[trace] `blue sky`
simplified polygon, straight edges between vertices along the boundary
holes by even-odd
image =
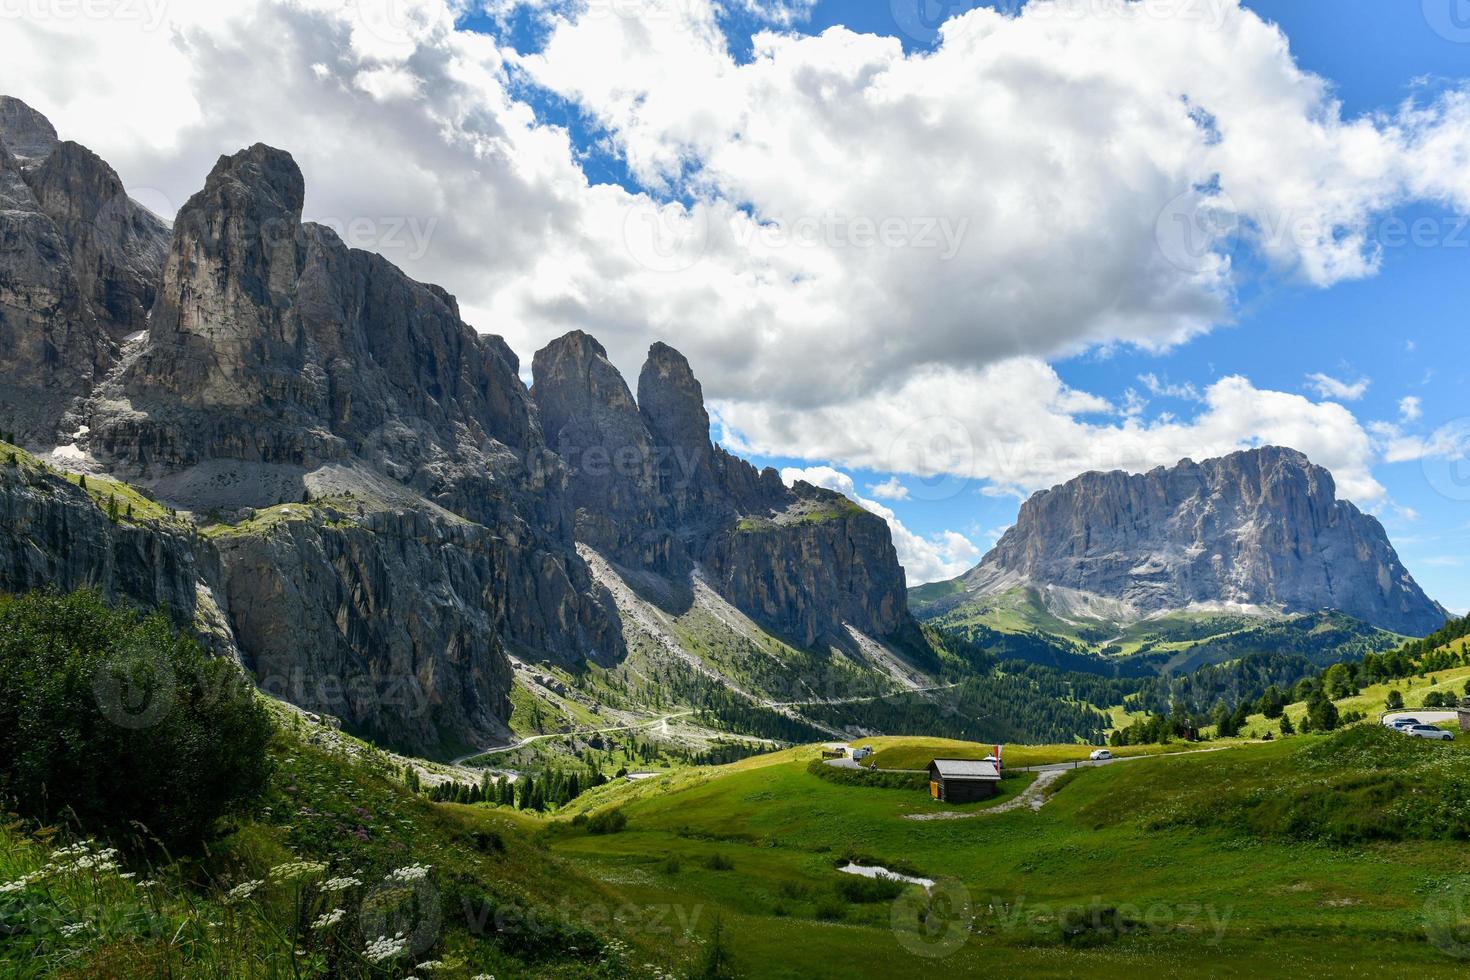
[[[1380,215],[1381,265],[1376,275],[1320,287],[1260,266],[1241,280],[1230,315],[1217,329],[1162,353],[1114,344],[1050,361],[1065,384],[1120,404],[1145,386],[1139,379],[1147,374],[1168,385],[1201,391],[1225,376],[1246,375],[1255,386],[1321,398],[1308,378],[1319,373],[1364,390],[1359,397],[1338,398],[1365,426],[1377,420],[1399,423],[1404,398],[1418,399],[1419,424],[1430,430],[1463,416],[1470,281],[1470,227],[1445,209],[1421,203]],[[1257,0],[1248,6],[1286,31],[1297,66],[1328,79],[1347,117],[1392,109],[1407,98],[1424,98],[1467,73],[1467,45],[1438,33],[1429,18],[1407,4],[1319,4],[1285,0]],[[1430,593],[1456,609],[1470,608],[1470,484],[1461,489],[1454,461],[1377,462],[1372,472],[1388,493],[1367,505],[1381,517],[1411,570]],[[985,480],[942,479],[940,492],[927,491],[919,478],[898,474],[897,481],[911,490],[910,498],[886,503],[909,530],[925,536],[957,529],[983,548],[1014,518],[1017,497],[981,494]],[[922,52],[935,44],[921,29],[966,7],[933,5],[905,22],[902,0],[823,0],[788,29],[812,35],[834,26],[901,39],[907,52]],[[590,179],[639,189],[613,144],[575,103],[532,88],[525,95],[545,119],[568,127],[585,154],[583,166]],[[468,23],[527,53],[541,50],[547,31],[523,13],[509,33],[483,19]],[[770,25],[746,13],[724,14],[720,23],[736,61],[749,61],[751,34]],[[1141,418],[1168,413],[1187,417],[1200,407],[1192,398],[1152,394]],[[832,462],[853,478],[859,493],[895,475]],[[756,455],[757,462],[783,467],[809,467],[821,458]],[[1413,221],[1434,221],[1428,240],[1403,243]],[[1243,245],[1235,260],[1245,269],[1253,265],[1249,248]]]

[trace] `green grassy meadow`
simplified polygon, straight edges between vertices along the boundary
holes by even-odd
[[[958,820],[916,821],[904,817],[945,808],[918,793],[835,785],[806,771],[815,749],[802,749],[628,787],[608,787],[578,801],[568,813],[621,806],[629,829],[610,837],[552,834],[549,848],[590,877],[612,883],[635,904],[671,904],[721,919],[737,968],[750,977],[884,977],[920,971],[967,977],[993,971],[1051,976],[1094,975],[1231,976],[1462,975],[1464,964],[1442,950],[1459,951],[1440,909],[1470,886],[1463,842],[1424,834],[1433,823],[1397,823],[1399,838],[1338,843],[1343,827],[1317,827],[1260,802],[1309,783],[1323,790],[1303,805],[1322,805],[1339,793],[1346,806],[1391,808],[1394,801],[1374,798],[1372,777],[1388,778],[1351,745],[1339,748],[1334,736],[1303,736],[1219,752],[1145,759],[1067,773],[1046,806]],[[916,886],[884,902],[842,902],[838,863],[852,859],[938,880],[937,893],[965,914],[935,915],[928,935],[917,924],[927,899]],[[1445,745],[1409,746],[1413,765],[1393,760],[1408,775],[1392,789],[1410,794],[1423,782],[1470,771],[1470,742]],[[883,752],[924,754],[933,741],[910,747],[893,738]]]

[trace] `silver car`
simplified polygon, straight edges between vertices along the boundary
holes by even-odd
[[[1438,740],[1454,740],[1454,733],[1434,726],[1422,724],[1417,724],[1399,729],[1410,736]]]

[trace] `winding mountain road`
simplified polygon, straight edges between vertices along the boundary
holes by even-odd
[[[636,723],[593,729],[582,729],[563,732],[548,733],[527,737],[507,745],[484,748],[452,760],[451,765],[463,765],[469,760],[488,755],[510,752],[544,740],[567,737],[574,737],[640,730],[662,726],[666,728],[670,720],[695,714],[693,710],[687,710],[666,715],[650,720]]]

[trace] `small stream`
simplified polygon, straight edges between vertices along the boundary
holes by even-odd
[[[932,889],[935,883],[930,879],[900,874],[879,866],[863,866],[850,861],[844,866],[838,868],[839,872],[857,875],[873,879],[880,878],[905,882],[923,887],[926,891]]]

